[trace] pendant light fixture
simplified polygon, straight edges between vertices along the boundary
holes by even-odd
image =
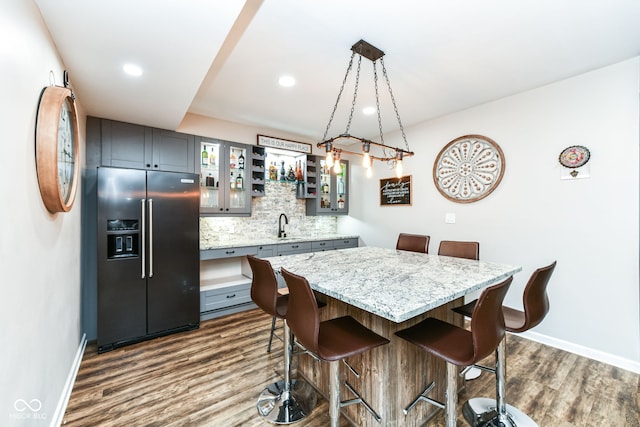
[[[397,177],[401,177],[403,172],[403,158],[415,155],[409,147],[390,84],[383,58],[384,52],[363,40],[360,40],[351,47],[352,53],[345,76],[339,91],[338,96],[323,136],[323,140],[316,145],[325,148],[326,154],[326,167],[339,169],[339,160],[342,153],[362,156],[362,166],[368,169],[367,176],[371,176],[371,168],[374,160],[387,162],[390,167],[395,169]],[[365,138],[354,136],[349,133],[357,98],[362,57],[369,59],[373,65],[373,72],[379,135],[379,141],[373,141]],[[405,147],[403,148],[386,145],[384,139],[379,99],[377,62],[381,64],[382,73],[385,80],[397,119]],[[331,138],[327,138],[330,128],[348,77],[353,67],[353,63],[357,54],[358,59],[352,103],[345,131],[341,134]],[[340,147],[340,142],[353,145],[354,141],[361,143],[362,151],[352,151]]]

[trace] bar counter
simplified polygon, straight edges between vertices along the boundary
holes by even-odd
[[[464,318],[450,311],[452,307],[462,304],[462,299],[465,295],[501,281],[520,271],[521,267],[494,263],[372,247],[360,247],[347,249],[267,258],[276,272],[282,267],[296,274],[306,277],[319,299],[328,304],[320,310],[321,321],[349,314],[372,330],[389,339],[391,343],[347,360],[359,376],[343,365],[342,377],[358,391],[382,418],[382,422],[378,424],[362,405],[352,405],[342,409],[342,415],[358,426],[421,426],[438,410],[422,401],[406,417],[402,411],[429,382],[436,380],[436,386],[430,395],[438,400],[444,400],[446,370],[444,361],[432,356],[394,335],[395,331],[412,326],[427,317],[436,317],[462,327]],[[328,398],[328,364],[317,361],[307,355],[300,355],[297,373],[307,379],[324,397]],[[342,400],[354,398],[343,384],[341,390]]]

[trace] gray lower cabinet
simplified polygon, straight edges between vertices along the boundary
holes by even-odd
[[[295,243],[286,243],[277,245],[277,255],[279,256],[286,255],[290,255],[300,253],[306,253],[312,251],[312,242],[297,242]]]
[[[222,310],[227,310],[224,314],[229,314],[234,311],[229,311],[230,308],[241,306],[243,311],[247,303],[251,303],[250,289],[251,283],[247,284],[240,284],[209,289],[201,292],[200,307],[201,313],[214,312]]]
[[[262,246],[258,246],[257,257],[262,258],[270,257],[278,255],[277,254],[277,245],[260,245]]]
[[[331,239],[319,241],[293,242],[254,246],[224,248],[201,250],[200,315],[201,321],[252,309],[257,307],[252,301],[250,296],[251,284],[251,272],[246,259],[246,255],[253,255],[263,258],[275,256],[340,249],[358,246],[358,238],[347,238],[343,239]],[[215,273],[221,272],[222,276]]]
[[[338,239],[333,241],[334,249],[341,249],[358,247],[358,238],[346,238],[344,239]]]

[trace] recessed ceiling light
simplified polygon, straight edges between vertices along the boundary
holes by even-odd
[[[141,76],[143,72],[141,68],[139,66],[132,64],[126,64],[123,66],[123,70],[128,74],[132,76]]]
[[[376,112],[376,108],[374,107],[368,106],[370,107],[364,107],[362,111],[364,115],[371,115],[375,113]]]
[[[289,87],[294,86],[296,82],[294,78],[291,76],[286,75],[279,78],[279,84],[284,87]]]

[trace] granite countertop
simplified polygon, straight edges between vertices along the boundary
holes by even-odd
[[[521,267],[495,263],[365,246],[356,248],[266,258],[278,274],[281,267],[307,278],[312,288],[317,291],[397,323],[402,322],[455,299],[493,284],[498,283],[520,271]]]
[[[262,236],[260,237],[250,237],[239,233],[223,236],[219,236],[215,239],[204,242],[200,242],[200,250],[219,249],[238,247],[256,246],[276,244],[330,240],[353,238],[358,238],[358,235],[338,234],[313,234],[302,236],[295,236],[283,238],[278,238],[277,236],[269,237]]]

